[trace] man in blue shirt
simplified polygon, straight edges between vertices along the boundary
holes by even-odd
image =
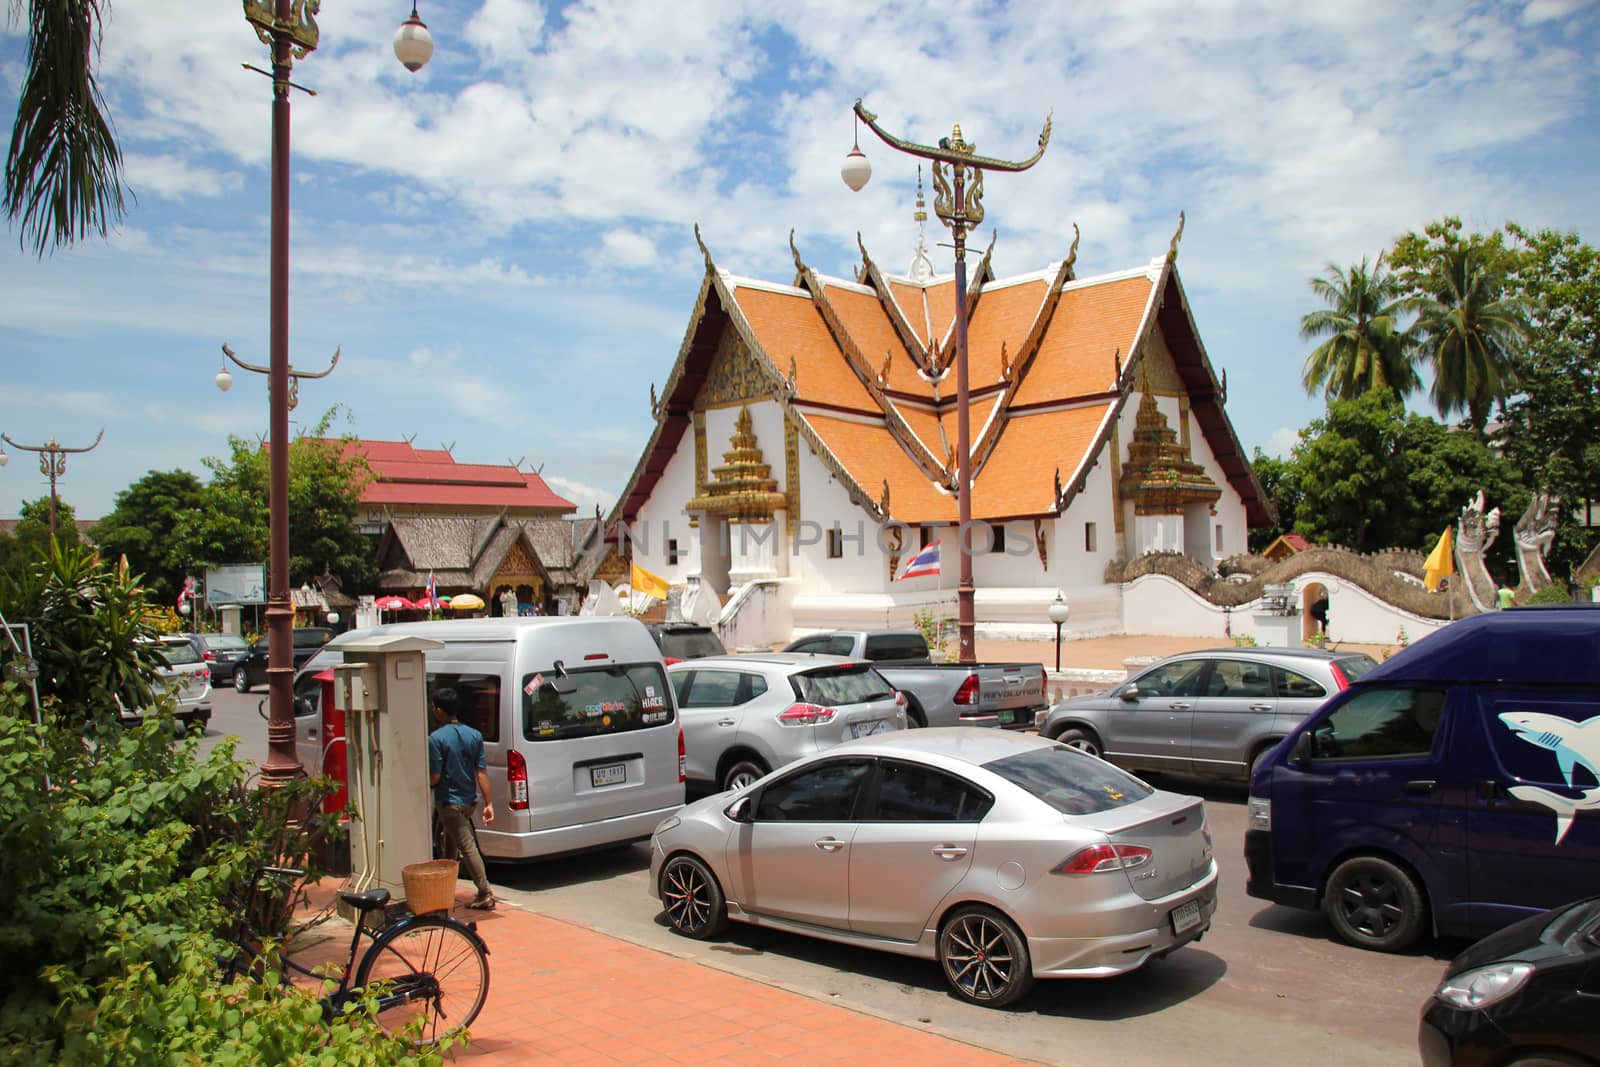
[[[439,726],[430,734],[428,744],[430,777],[439,824],[457,857],[463,860],[468,874],[476,886],[477,894],[468,907],[480,910],[493,910],[495,902],[472,826],[472,819],[480,793],[484,800],[483,823],[488,826],[494,819],[482,734],[477,730],[459,721],[459,697],[455,689],[443,686],[433,694],[433,716]]]

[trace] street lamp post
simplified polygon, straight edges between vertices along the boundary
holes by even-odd
[[[1059,673],[1061,669],[1061,657],[1062,629],[1069,616],[1070,610],[1062,592],[1058,589],[1055,599],[1049,606],[1047,610],[1048,617],[1055,627],[1055,671]]]
[[[283,786],[303,773],[296,753],[292,701],[292,609],[288,585],[289,462],[288,414],[294,405],[298,379],[326,377],[338,363],[337,349],[329,369],[318,373],[297,372],[290,367],[288,337],[290,88],[302,88],[289,81],[294,59],[302,59],[319,45],[320,32],[314,18],[321,8],[318,0],[242,0],[244,14],[260,41],[270,48],[272,93],[269,337],[269,366],[261,367],[241,361],[225,343],[222,354],[241,368],[268,375],[269,402],[269,582],[267,611],[269,708],[267,759],[261,770],[263,787]],[[410,70],[418,70],[432,52],[431,38],[412,7],[412,15],[397,32],[394,44],[397,55]],[[225,363],[214,381],[225,393],[233,382]]]
[[[103,427],[92,444],[79,448],[69,448],[59,445],[52,437],[46,444],[38,446],[22,444],[0,432],[0,439],[20,450],[34,452],[40,454],[40,472],[49,478],[50,489],[48,521],[53,553],[57,531],[58,479],[65,474],[65,455],[70,454],[85,453],[92,450],[100,444],[104,433]],[[0,450],[0,466],[4,466],[9,457]]]
[[[975,589],[968,537],[972,522],[969,400],[967,278],[965,259],[965,234],[983,221],[983,171],[991,170],[1018,172],[1031,168],[1042,156],[1048,144],[1052,123],[1048,116],[1033,157],[1016,163],[975,154],[975,145],[964,141],[958,124],[937,146],[923,146],[894,137],[877,124],[877,116],[866,110],[859,98],[852,110],[890,148],[930,161],[935,189],[935,212],[952,232],[955,255],[955,301],[958,455],[959,578],[958,591],[959,662],[975,663]],[[840,175],[851,189],[859,191],[869,180],[872,168],[857,144],[847,156]]]

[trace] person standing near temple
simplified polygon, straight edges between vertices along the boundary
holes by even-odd
[[[433,694],[432,711],[438,726],[428,737],[430,779],[439,825],[457,857],[462,861],[477,890],[476,897],[466,906],[479,910],[493,910],[495,902],[471,822],[480,796],[484,799],[483,822],[489,826],[494,820],[482,733],[459,721],[459,695],[454,688],[442,687]]]

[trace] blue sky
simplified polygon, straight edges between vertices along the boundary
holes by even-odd
[[[1188,216],[1179,263],[1202,339],[1230,382],[1229,412],[1245,446],[1281,451],[1323,405],[1303,392],[1298,318],[1315,306],[1306,281],[1326,264],[1376,255],[1398,234],[1450,213],[1486,229],[1510,219],[1598,236],[1600,6],[1592,0],[1492,4],[1359,0],[1320,5],[1152,0],[1113,4],[603,2],[559,6],[526,0],[420,0],[438,50],[422,73],[406,73],[389,47],[407,0],[324,0],[321,47],[295,67],[295,79],[319,93],[293,97],[291,360],[316,371],[342,346],[338,371],[301,389],[301,423],[338,403],[351,413],[341,430],[441,447],[467,463],[526,460],[586,512],[620,492],[649,434],[648,387],[663,384],[681,343],[704,267],[691,231],[697,221],[720,268],[787,282],[790,228],[809,265],[844,276],[857,264],[856,232],[879,263],[903,271],[912,256],[915,162],[863,136],[875,177],[855,195],[838,179],[858,95],[899,135],[931,143],[957,122],[982,153],[1021,159],[1053,110],[1052,145],[1033,171],[988,180],[980,247],[997,228],[996,269],[1007,276],[1064,258],[1078,224],[1080,277],[1136,266],[1165,251],[1181,209]],[[105,427],[100,449],[69,460],[61,494],[86,518],[104,514],[118,491],[150,469],[189,468],[266,429],[265,379],[240,373],[226,396],[213,386],[222,344],[263,365],[267,354],[269,85],[239,65],[267,60],[235,1],[113,3],[99,70],[136,198],[119,232],[40,259],[18,249],[14,229],[0,248],[0,430],[25,443],[87,444]],[[48,491],[32,457],[15,454],[0,472],[0,517]],[[14,20],[0,23],[0,114],[13,118],[25,45]]]

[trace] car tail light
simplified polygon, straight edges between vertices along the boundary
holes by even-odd
[[[210,675],[209,669],[203,668],[198,673],[199,678],[209,681]]]
[[[214,661],[216,658],[216,652],[209,650],[202,651],[202,658],[207,661]]]
[[[1347,677],[1336,662],[1329,664],[1331,675],[1338,689],[1342,691],[1348,688],[1350,683]]]
[[[979,703],[980,688],[978,676],[974,673],[968,675],[961,684],[953,699],[954,704],[961,706],[973,706]]]
[[[779,725],[790,726],[811,726],[827,723],[835,717],[836,709],[808,703],[796,703],[777,715]]]
[[[512,748],[507,755],[507,779],[509,790],[509,808],[513,810],[527,810],[529,806],[529,791],[526,758],[518,751]]]
[[[678,735],[678,776],[680,784],[686,783],[686,748],[684,732],[681,726]]]
[[[1120,844],[1102,844],[1084,848],[1059,864],[1052,872],[1060,874],[1089,874],[1137,868],[1150,862],[1153,854],[1151,849],[1142,845]]]
[[[903,709],[907,707],[907,699],[905,695],[902,691],[894,690],[894,701],[897,707]]]
[[[684,662],[684,657],[664,656],[664,664],[668,666]]]

